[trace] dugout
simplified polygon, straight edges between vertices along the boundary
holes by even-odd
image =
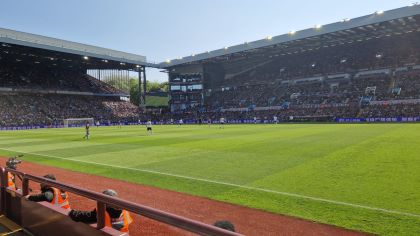
[[[10,169],[0,168],[1,187],[0,190],[0,232],[5,232],[9,235],[24,236],[29,235],[36,236],[40,235],[47,236],[55,236],[59,231],[61,236],[87,235],[92,236],[117,236],[127,235],[109,227],[105,226],[105,210],[107,205],[126,210],[163,223],[168,224],[187,231],[201,235],[239,236],[242,235],[196,221],[146,206],[138,204],[121,199],[90,191],[86,189],[51,180]],[[90,225],[72,221],[67,215],[70,210],[62,209],[46,202],[31,202],[23,198],[30,193],[29,182],[41,183],[53,187],[87,198],[96,202],[98,223]],[[17,191],[7,187],[7,176],[9,172],[22,179]]]

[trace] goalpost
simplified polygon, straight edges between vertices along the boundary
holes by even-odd
[[[63,120],[64,127],[66,128],[74,126],[78,126],[82,125],[82,126],[86,124],[87,123],[91,124],[89,125],[94,125],[94,119],[92,118],[68,118]]]

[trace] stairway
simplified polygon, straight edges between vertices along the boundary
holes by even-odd
[[[393,91],[391,90],[395,87],[396,81],[396,77],[394,76],[391,77],[391,82],[389,86],[389,91]]]
[[[363,108],[360,108],[358,112],[357,117],[361,117],[361,116],[363,112]]]

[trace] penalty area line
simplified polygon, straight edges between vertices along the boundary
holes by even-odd
[[[62,157],[50,155],[27,152],[18,151],[4,148],[0,148],[0,150],[8,151],[32,155],[45,157],[49,158],[69,161],[88,164],[106,167],[122,169],[134,171],[154,174],[167,176],[209,183],[233,187],[244,189],[257,191],[292,197],[302,199],[310,200],[318,202],[322,202],[336,205],[345,206],[373,211],[380,212],[397,215],[407,216],[411,217],[420,218],[419,214],[404,212],[380,208],[345,202],[333,200],[310,196],[293,193],[279,191],[249,186],[230,183],[206,179],[187,176],[163,172],[144,169],[140,169],[129,167],[100,163],[96,162],[86,161]]]

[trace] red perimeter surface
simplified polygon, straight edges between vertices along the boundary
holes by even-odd
[[[127,182],[93,175],[80,173],[53,167],[44,166],[25,162],[18,166],[18,170],[22,171],[26,173],[41,176],[50,173],[55,175],[58,181],[60,181],[91,190],[100,192],[108,188],[116,190],[121,198],[134,202],[186,217],[206,223],[211,224],[218,220],[229,220],[234,224],[237,232],[247,235],[318,235],[365,235],[365,234],[323,224],[313,222],[291,217],[274,214],[263,211],[185,194]],[[133,214],[134,223],[130,225],[130,235],[134,236],[139,235],[190,235],[187,232],[158,222],[144,217]],[[72,209],[83,210],[91,210],[96,206],[94,201],[70,194],[70,201]],[[30,183],[35,192],[39,188],[38,184]],[[5,166],[6,158],[0,158],[0,162],[1,166]]]

